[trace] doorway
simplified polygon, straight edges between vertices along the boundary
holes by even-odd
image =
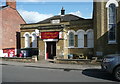
[[[47,44],[46,49],[46,55],[47,57],[45,58],[50,59],[54,59],[54,56],[56,56],[56,42],[46,42],[46,46]]]

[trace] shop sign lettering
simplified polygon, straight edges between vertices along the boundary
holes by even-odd
[[[41,32],[41,39],[58,39],[59,37],[59,32]]]

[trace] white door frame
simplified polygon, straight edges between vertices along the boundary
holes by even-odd
[[[47,48],[47,42],[57,42],[59,40],[57,39],[45,39],[43,40],[45,43],[45,60],[47,60],[47,57],[46,52],[47,50],[46,51]]]

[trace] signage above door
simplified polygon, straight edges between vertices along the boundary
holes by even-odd
[[[41,39],[58,39],[59,37],[59,32],[41,32]]]

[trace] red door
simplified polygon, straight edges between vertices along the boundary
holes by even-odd
[[[55,55],[56,57],[56,42],[47,42],[47,49],[46,53],[47,55],[47,59],[53,59],[54,57]]]

